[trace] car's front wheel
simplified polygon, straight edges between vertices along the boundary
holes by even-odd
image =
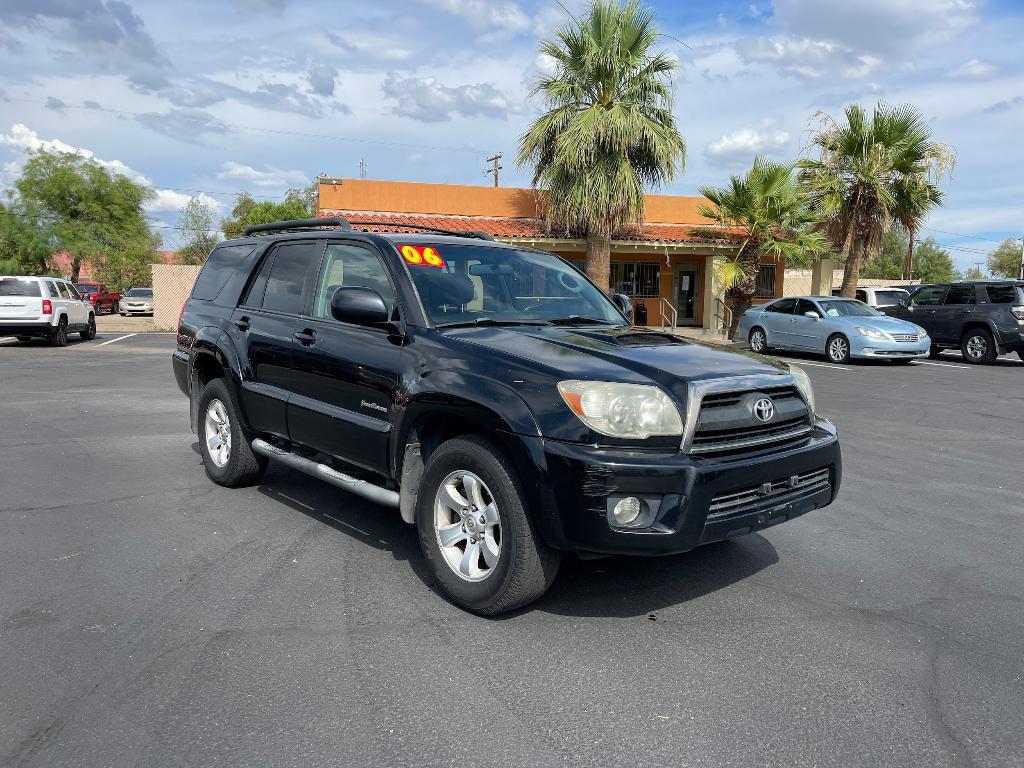
[[[976,328],[968,331],[964,336],[961,343],[961,351],[966,361],[973,364],[993,364],[998,357],[996,346],[991,333],[987,329]]]
[[[830,361],[834,363],[845,363],[851,360],[849,339],[842,334],[835,334],[828,339],[826,347],[826,352]]]
[[[768,352],[769,348],[765,331],[759,327],[755,327],[751,331],[748,338],[748,342],[751,350],[756,353],[761,354]]]
[[[561,558],[560,553],[547,547],[534,530],[528,511],[528,502],[518,483],[507,455],[493,440],[482,436],[470,435],[446,441],[433,452],[427,461],[418,495],[416,518],[421,547],[442,592],[459,606],[482,615],[494,615],[521,607],[539,598],[554,580]]]
[[[262,477],[267,465],[267,458],[253,453],[249,438],[242,426],[235,403],[223,379],[218,378],[210,381],[203,388],[199,402],[199,442],[206,473],[213,482],[226,487],[238,487],[255,483]]]

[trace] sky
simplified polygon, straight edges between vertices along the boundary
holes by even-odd
[[[579,0],[422,0],[358,2],[243,0],[152,2],[148,0],[0,0],[0,189],[14,184],[28,149],[49,148],[78,151],[157,190],[148,212],[167,249],[179,247],[178,210],[194,194],[226,215],[235,192],[246,189],[259,198],[276,198],[318,176],[357,177],[364,160],[368,179],[487,184],[486,157],[502,152],[502,186],[527,186],[531,173],[514,163],[518,139],[543,106],[530,98],[531,83],[550,67],[537,45],[585,7]],[[848,103],[911,103],[922,112],[937,139],[957,151],[957,168],[943,186],[947,203],[929,219],[924,233],[948,247],[962,270],[976,263],[1002,239],[1024,231],[1024,55],[1024,4],[1018,0],[790,0],[680,2],[651,2],[662,33],[658,44],[680,63],[673,81],[677,121],[688,146],[685,171],[663,193],[694,195],[702,185],[723,185],[761,153],[784,162],[804,155],[821,113],[839,117]]]

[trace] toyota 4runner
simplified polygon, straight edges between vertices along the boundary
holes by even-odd
[[[550,253],[494,242],[488,235],[376,223],[359,232],[345,219],[317,219],[249,227],[243,238],[222,243],[211,253],[182,312],[172,366],[180,389],[190,398],[191,421],[210,480],[229,487],[258,482],[270,458],[398,511],[404,521],[417,527],[422,549],[441,590],[458,605],[479,614],[497,614],[526,604],[540,596],[554,579],[562,553],[654,555],[676,553],[774,525],[832,503],[840,487],[841,461],[836,429],[817,414],[811,384],[802,370],[752,354],[728,351],[631,326],[628,297],[607,297],[577,269]]]

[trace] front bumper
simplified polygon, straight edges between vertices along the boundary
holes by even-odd
[[[879,339],[864,337],[851,338],[851,357],[862,358],[910,359],[927,357],[930,351],[932,340],[927,335],[924,339],[914,342],[896,342],[885,339]]]
[[[132,306],[121,303],[119,306],[119,310],[122,315],[151,315],[154,311],[152,306]]]
[[[660,555],[684,552],[696,547],[769,527],[830,504],[836,498],[841,482],[841,455],[834,425],[819,418],[811,438],[798,447],[725,459],[697,458],[686,454],[657,451],[623,451],[535,438],[534,455],[542,451],[545,476],[540,484],[544,503],[539,524],[549,544],[563,550],[607,554]],[[641,496],[659,506],[651,526],[641,530],[617,528],[608,523],[608,503],[625,495]],[[795,478],[817,478],[811,485],[799,486]]]
[[[53,332],[54,326],[48,320],[34,321],[26,321],[10,322],[0,320],[0,336],[18,336],[49,337]]]

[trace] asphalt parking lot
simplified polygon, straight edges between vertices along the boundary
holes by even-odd
[[[846,472],[840,499],[831,507],[765,532],[667,559],[567,560],[551,592],[523,613],[487,620],[464,613],[433,592],[413,529],[384,509],[276,465],[258,487],[230,492],[207,481],[168,362],[174,335],[108,334],[58,350],[38,344],[0,343],[0,764],[14,766],[317,765],[628,766],[1024,766],[1024,482],[1021,465],[1024,362],[1008,357],[992,367],[967,367],[955,353],[923,365],[835,365],[805,357],[821,410],[839,426]]]

